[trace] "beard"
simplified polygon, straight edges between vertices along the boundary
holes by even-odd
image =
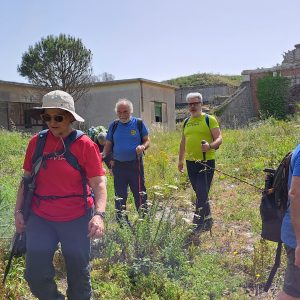
[[[122,123],[128,123],[130,121],[131,117],[130,117],[126,119],[122,118],[124,119],[120,119],[118,120]]]

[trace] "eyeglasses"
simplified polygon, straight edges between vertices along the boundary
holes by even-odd
[[[189,107],[196,106],[200,104],[200,102],[194,102],[192,103],[188,103],[188,105]]]
[[[55,120],[53,121],[59,122],[59,123],[63,121],[65,117],[65,115],[56,115],[52,116],[47,114],[41,114],[41,119],[45,122],[49,122],[53,119]]]

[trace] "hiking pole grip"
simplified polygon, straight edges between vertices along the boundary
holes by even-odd
[[[206,152],[202,152],[203,156],[203,161],[206,161]],[[207,143],[205,142],[207,141],[203,140],[201,141],[201,145],[203,145]]]

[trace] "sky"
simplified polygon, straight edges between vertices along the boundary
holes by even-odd
[[[17,71],[17,67],[21,62],[22,55],[32,45],[49,35],[58,35],[62,33],[81,39],[86,48],[90,49],[93,54],[92,64],[95,76],[105,72],[111,73],[118,79],[142,78],[158,81],[199,73],[212,73],[233,75],[240,74],[244,70],[255,69],[259,67],[271,67],[282,62],[284,52],[294,49],[294,45],[300,43],[300,0],[251,0],[246,1],[236,0],[150,0],[84,0],[0,0],[0,80],[20,82],[28,82],[26,78],[20,76]]]

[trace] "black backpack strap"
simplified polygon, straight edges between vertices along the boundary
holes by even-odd
[[[32,158],[32,165],[34,165],[38,158],[43,156],[43,151],[46,141],[47,135],[49,130],[47,129],[44,130],[40,131],[38,134],[37,142],[36,146],[35,151]]]
[[[112,136],[113,136],[119,123],[119,120],[115,120],[113,123],[112,130]]]
[[[141,142],[143,137],[142,134],[143,123],[142,119],[138,118],[137,119],[137,127],[139,131]],[[112,128],[112,144],[113,142],[113,136],[116,130],[119,123],[119,120],[115,120],[113,123]]]
[[[207,114],[205,114],[205,120],[208,127],[210,128],[210,124],[209,115]],[[191,117],[189,117],[185,119],[183,125],[183,129],[184,129],[187,123],[190,118]]]
[[[118,119],[114,121],[112,127],[112,148],[114,143],[113,137],[119,123],[119,120]]]
[[[209,116],[206,112],[205,116],[205,120],[208,127],[210,128],[210,123]]]
[[[190,118],[191,117],[187,117],[184,121],[183,126],[183,131],[185,127]]]
[[[69,149],[72,143],[74,142],[84,134],[82,131],[78,130],[74,130],[64,141],[65,149],[61,150],[65,152],[61,153],[63,154],[67,161],[72,167],[80,172],[82,172],[82,169],[78,162],[77,158]]]
[[[68,137],[64,141],[64,149],[63,149],[56,153],[53,152],[43,156],[43,151],[46,141],[48,130],[44,130],[39,133],[36,147],[35,152],[32,159],[34,168],[38,163],[38,169],[40,168],[40,164],[44,162],[48,159],[55,156],[63,155],[68,163],[75,169],[80,173],[82,181],[83,192],[83,196],[85,201],[86,209],[88,208],[87,203],[88,192],[87,191],[87,186],[88,180],[76,157],[69,149],[72,143],[85,134],[79,130],[75,130],[70,133]]]
[[[269,292],[268,291],[271,285],[278,268],[280,264],[281,258],[282,246],[282,242],[278,242],[277,248],[276,251],[276,255],[274,264],[268,278],[267,282],[265,283],[264,290],[265,292]]]
[[[88,196],[87,187],[88,182],[87,177],[84,171],[79,164],[77,158],[69,149],[72,143],[74,142],[84,134],[82,131],[78,130],[73,130],[70,135],[65,139],[64,144],[65,145],[64,154],[63,154],[68,163],[75,169],[79,172],[82,180],[83,196],[85,203],[86,209],[88,209],[88,205],[87,200]]]
[[[142,135],[143,122],[142,119],[138,118],[137,119],[137,127],[139,131],[141,142],[142,143],[143,136]]]

